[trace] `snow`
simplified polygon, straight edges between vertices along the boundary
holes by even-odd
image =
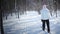
[[[4,26],[3,24],[4,28],[5,34],[48,34],[47,31],[47,27],[45,31],[42,31],[42,27],[41,16],[35,11],[28,11],[30,12],[26,11],[27,14],[21,15],[20,16],[19,20],[16,15],[13,13],[13,16],[9,15],[7,20],[6,21],[4,17],[3,22]],[[57,17],[56,18],[54,14],[50,19],[50,24],[51,34],[60,34],[60,20],[59,22],[60,18],[59,16]],[[59,12],[58,11],[58,13],[59,13]]]

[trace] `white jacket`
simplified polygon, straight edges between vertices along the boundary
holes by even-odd
[[[48,9],[47,10],[46,6],[43,6],[43,8],[40,12],[41,14],[41,18],[42,20],[46,20],[50,18],[50,13]]]

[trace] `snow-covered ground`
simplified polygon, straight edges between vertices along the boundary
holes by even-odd
[[[18,19],[17,16],[15,15],[15,13],[13,13],[13,16],[9,15],[7,20],[5,20],[5,17],[3,18],[3,23],[4,25],[3,26],[4,26],[4,31],[5,31],[5,34],[49,34],[47,33],[47,27],[44,33],[44,31],[42,31],[42,22],[41,22],[41,18],[40,15],[36,12],[35,11],[29,11],[29,12],[27,11],[26,13],[28,14],[20,15],[20,18]],[[50,18],[50,29],[51,29],[51,34],[60,34],[60,17],[59,16],[58,17],[55,17],[55,15],[52,16],[52,17]],[[58,13],[59,13],[59,12]],[[59,15],[59,14],[58,14]]]

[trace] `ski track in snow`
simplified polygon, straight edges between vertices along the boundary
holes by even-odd
[[[13,16],[11,16],[9,15],[7,20],[6,21],[4,17],[3,19],[3,23],[4,25],[3,24],[4,28],[5,34],[48,34],[47,31],[47,27],[44,33],[42,30],[42,24],[40,15],[39,15],[35,12],[36,13],[32,14],[33,12],[29,14],[29,12],[27,12],[27,15],[20,15],[20,18],[19,19],[15,17],[17,16],[13,13]],[[60,34],[60,20],[59,22],[60,18],[60,17],[57,17],[57,18],[53,16],[50,18],[50,24],[51,34]],[[30,16],[30,14],[31,14],[31,15]]]

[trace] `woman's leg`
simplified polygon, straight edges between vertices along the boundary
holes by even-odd
[[[46,21],[42,20],[42,28],[44,32],[45,30],[45,22]]]
[[[50,29],[49,20],[46,20],[47,28],[48,33],[50,33]]]

